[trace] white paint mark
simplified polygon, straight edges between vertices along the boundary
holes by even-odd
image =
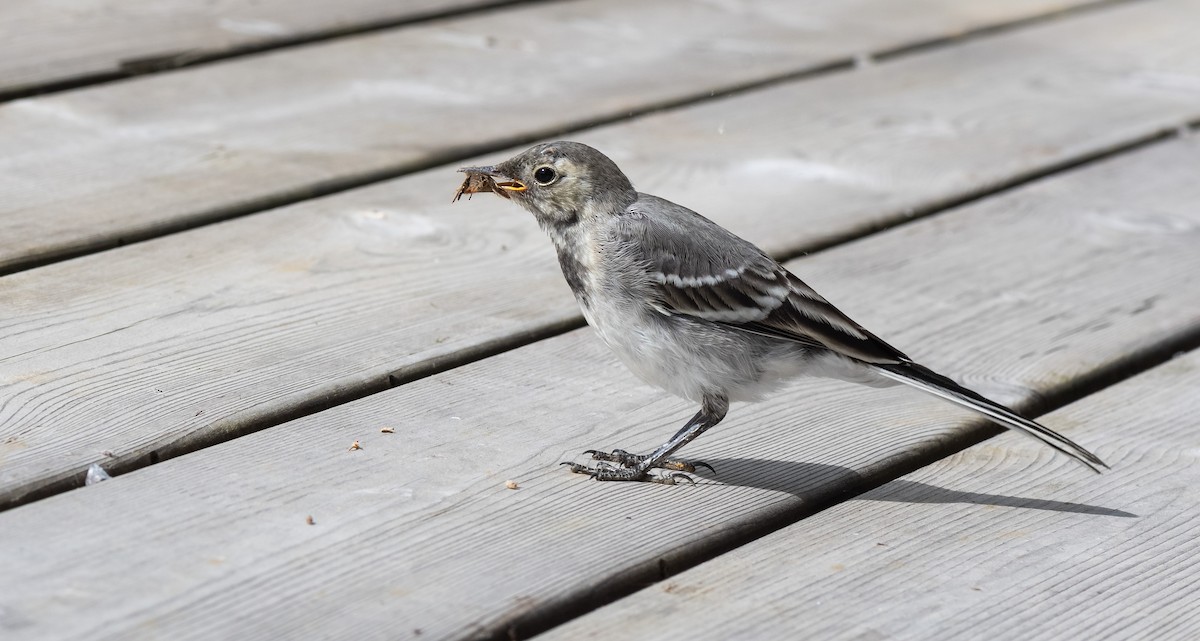
[[[471,91],[451,89],[443,84],[413,80],[392,79],[394,80],[358,80],[349,84],[348,89],[353,96],[360,99],[394,98],[439,104],[475,104],[479,102],[479,93]]]
[[[1125,83],[1141,89],[1177,91],[1192,94],[1200,94],[1200,75],[1162,70],[1138,70],[1125,77]]]
[[[1121,232],[1141,234],[1166,234],[1170,235],[1200,232],[1200,228],[1195,223],[1174,214],[1151,212],[1117,211],[1096,211],[1087,215],[1086,220],[1098,226]]]
[[[286,35],[291,31],[283,25],[272,21],[248,19],[244,20],[221,18],[218,23],[220,29],[233,33],[256,36],[271,35]]]
[[[841,184],[870,186],[875,182],[860,174],[830,164],[789,157],[765,157],[747,160],[734,167],[735,171],[742,174],[767,175],[776,178],[836,183]]]
[[[409,212],[391,211],[380,209],[368,209],[350,212],[349,216],[355,227],[365,230],[373,236],[390,238],[419,239],[436,237],[447,230],[430,217]]]

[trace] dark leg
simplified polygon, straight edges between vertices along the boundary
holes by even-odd
[[[650,477],[649,471],[656,467],[667,467],[671,469],[676,465],[687,465],[676,461],[669,461],[667,457],[722,420],[728,411],[728,401],[722,396],[705,396],[700,411],[668,441],[647,456],[629,455],[623,452],[600,456],[601,460],[614,460],[628,467],[617,468],[602,463],[594,469],[577,463],[565,463],[574,472],[588,474],[597,480],[612,481],[633,481],[646,480],[671,484],[684,480],[691,481],[690,477],[678,472],[660,478]]]

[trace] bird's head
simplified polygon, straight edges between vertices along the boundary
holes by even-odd
[[[494,180],[493,190],[500,195],[510,198],[532,213],[543,227],[556,228],[571,225],[585,217],[612,214],[622,211],[638,198],[630,182],[613,161],[592,147],[576,142],[560,141],[537,145],[497,165],[485,167],[467,167],[459,170],[468,174],[488,176]]]

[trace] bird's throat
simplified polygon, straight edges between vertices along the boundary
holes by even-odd
[[[546,229],[554,245],[563,276],[575,295],[582,307],[588,307],[591,297],[590,288],[595,276],[594,271],[596,267],[593,263],[594,251],[592,240],[579,224],[569,224]]]

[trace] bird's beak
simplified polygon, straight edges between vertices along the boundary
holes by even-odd
[[[480,167],[463,167],[457,171],[471,175],[484,175],[493,178],[507,179],[499,182],[494,182],[493,186],[498,189],[502,189],[511,192],[520,192],[524,191],[528,188],[523,182],[514,179],[498,169],[496,166],[484,166]]]

